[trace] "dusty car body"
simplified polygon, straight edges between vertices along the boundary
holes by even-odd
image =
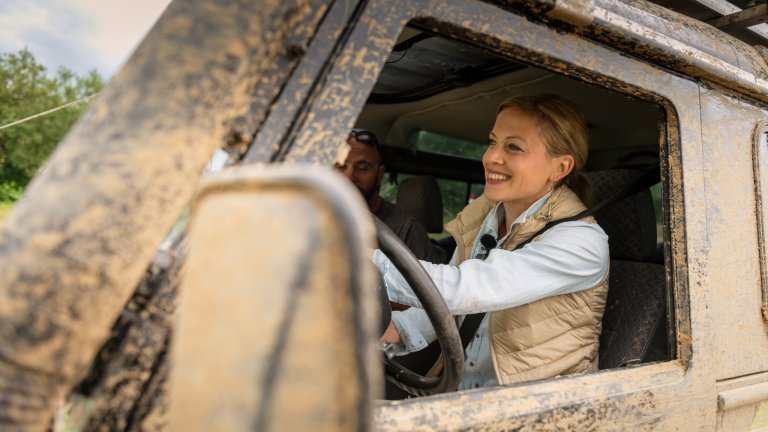
[[[766,243],[768,174],[768,67],[761,50],[711,25],[655,4],[639,1],[361,1],[174,1],[131,59],[55,153],[3,226],[0,242],[0,391],[1,430],[45,430],[57,404],[77,386],[97,400],[113,400],[91,412],[90,429],[259,430],[743,430],[768,428],[768,247]],[[478,138],[482,125],[461,128],[411,101],[372,102],[394,47],[424,32],[521,65],[481,79],[424,95],[425,105],[455,106],[470,95],[528,86],[538,80],[583,102],[593,129],[594,168],[611,168],[624,156],[649,153],[661,170],[661,247],[667,304],[664,359],[581,375],[396,401],[383,401],[372,294],[366,288],[376,278],[365,252],[375,247],[372,223],[358,196],[326,168],[337,158],[350,128],[360,124],[378,132],[396,151],[418,127],[465,139]],[[170,264],[151,260],[182,209],[199,188],[197,180],[213,151],[224,147],[240,165],[201,189],[192,206],[187,258]],[[394,172],[429,172],[429,165],[390,158]],[[629,114],[588,104],[592,100],[614,101]],[[170,379],[165,380],[171,327],[174,333]],[[176,277],[182,263],[180,311],[175,308]],[[651,133],[631,133],[638,123]],[[494,107],[494,95],[479,106]]]

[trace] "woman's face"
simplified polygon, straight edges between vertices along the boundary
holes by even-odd
[[[507,108],[498,114],[493,128],[490,133],[489,144],[482,158],[485,174],[485,196],[494,201],[502,201],[509,216],[516,217],[549,191],[554,185],[571,171],[573,164],[573,157],[569,155],[555,157],[550,154],[535,118],[515,108]]]

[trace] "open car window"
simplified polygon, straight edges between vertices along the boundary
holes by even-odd
[[[554,93],[574,101],[587,117],[590,139],[589,157],[586,168],[599,202],[627,185],[633,177],[664,166],[670,132],[669,110],[663,105],[639,96],[642,91],[628,93],[527,63],[525,58],[509,58],[467,41],[426,30],[417,21],[403,31],[388,58],[355,125],[373,131],[381,138],[388,175],[382,187],[382,196],[396,204],[398,186],[407,178],[423,174],[436,178],[440,187],[444,222],[451,220],[465,205],[483,192],[482,166],[479,162],[500,102],[509,96],[539,93]],[[670,307],[674,301],[674,289],[669,283],[669,238],[665,244],[667,192],[665,184],[659,183],[595,215],[610,238],[612,279],[601,338],[600,369],[612,369],[676,359],[674,316]],[[448,235],[444,231],[431,234],[436,241]]]

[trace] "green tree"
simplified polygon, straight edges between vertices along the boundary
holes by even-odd
[[[53,77],[48,75],[45,67],[36,60],[31,52],[25,49],[17,53],[0,53],[0,126],[43,112],[100,91],[104,85],[104,81],[95,70],[81,76],[66,68],[60,68]],[[24,123],[0,130],[0,201],[12,201],[17,197],[42,164],[87,107],[88,103],[80,103]]]

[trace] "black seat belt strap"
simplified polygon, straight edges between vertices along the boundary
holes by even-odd
[[[550,222],[526,240],[517,245],[514,250],[520,249],[529,243],[534,239],[553,227],[561,223],[579,220],[589,216],[611,204],[633,195],[651,187],[660,181],[660,167],[655,167],[639,177],[626,187],[598,203],[590,208],[583,211],[576,215]],[[477,331],[486,314],[483,312],[465,316],[464,320],[459,330],[460,337],[465,351],[473,337]]]

